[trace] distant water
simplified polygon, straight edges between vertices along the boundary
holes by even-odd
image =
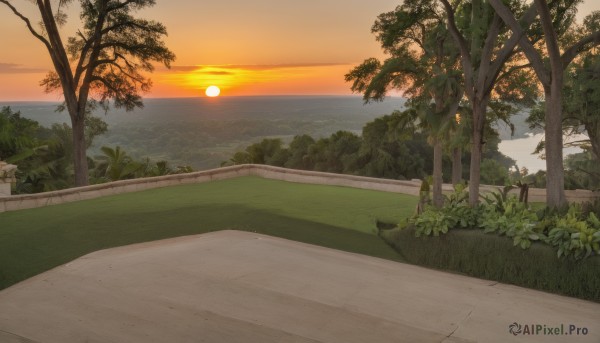
[[[526,167],[530,173],[534,173],[540,170],[546,170],[546,161],[541,159],[538,155],[532,154],[540,141],[544,138],[544,134],[528,134],[528,138],[522,138],[510,140],[503,140],[499,145],[499,150],[504,154],[516,160],[516,162],[519,168]],[[578,153],[582,151],[582,149],[575,147],[563,148],[563,155],[566,156],[570,154]],[[565,142],[586,139],[586,137],[581,135],[582,136],[572,137],[568,139],[565,138]]]

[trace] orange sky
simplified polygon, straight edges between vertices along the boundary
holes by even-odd
[[[396,0],[314,0],[292,1],[270,0],[233,0],[214,2],[199,0],[180,0],[176,1],[158,0],[155,7],[142,11],[142,16],[160,21],[167,26],[169,33],[166,42],[178,57],[172,69],[158,68],[152,76],[154,87],[148,97],[182,97],[203,96],[205,87],[214,84],[222,89],[222,95],[350,94],[349,85],[344,82],[344,74],[367,57],[384,57],[370,30],[377,15],[394,9],[400,2]],[[60,100],[60,94],[43,94],[39,82],[51,67],[49,58],[41,43],[33,38],[22,23],[4,5],[0,5],[0,32],[11,32],[0,37],[0,101],[31,100]],[[76,1],[69,10],[70,20],[63,29],[65,38],[71,35],[79,28]],[[33,8],[26,1],[15,0],[12,2],[28,15],[35,19]],[[594,0],[587,0],[579,12],[585,14],[600,7]]]

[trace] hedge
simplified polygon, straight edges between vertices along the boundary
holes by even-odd
[[[549,246],[535,242],[526,250],[513,246],[512,239],[494,234],[486,234],[479,230],[457,229],[450,230],[447,234],[436,237],[415,237],[414,228],[399,229],[379,230],[380,236],[410,263],[432,268],[463,273],[467,275],[569,296],[600,302],[600,256],[593,256],[583,260],[575,260],[571,258],[558,258],[555,249]]]

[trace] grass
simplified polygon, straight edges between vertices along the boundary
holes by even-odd
[[[347,251],[400,261],[400,255],[376,236],[375,219],[392,222],[397,222],[413,213],[418,198],[407,195],[339,187],[290,183],[253,177],[242,177],[222,181],[157,189],[28,210],[0,213],[0,290],[8,286],[94,251],[129,244],[228,229],[251,231]]]

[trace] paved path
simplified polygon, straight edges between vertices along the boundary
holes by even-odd
[[[176,342],[262,342],[395,342],[600,342],[600,304],[583,301],[492,282],[334,250],[256,234],[233,231],[221,232],[129,246],[93,253],[0,292],[0,342],[125,342],[129,343]],[[587,330],[587,335],[554,336],[514,336],[509,333],[509,324],[513,323],[555,326],[572,324]]]

